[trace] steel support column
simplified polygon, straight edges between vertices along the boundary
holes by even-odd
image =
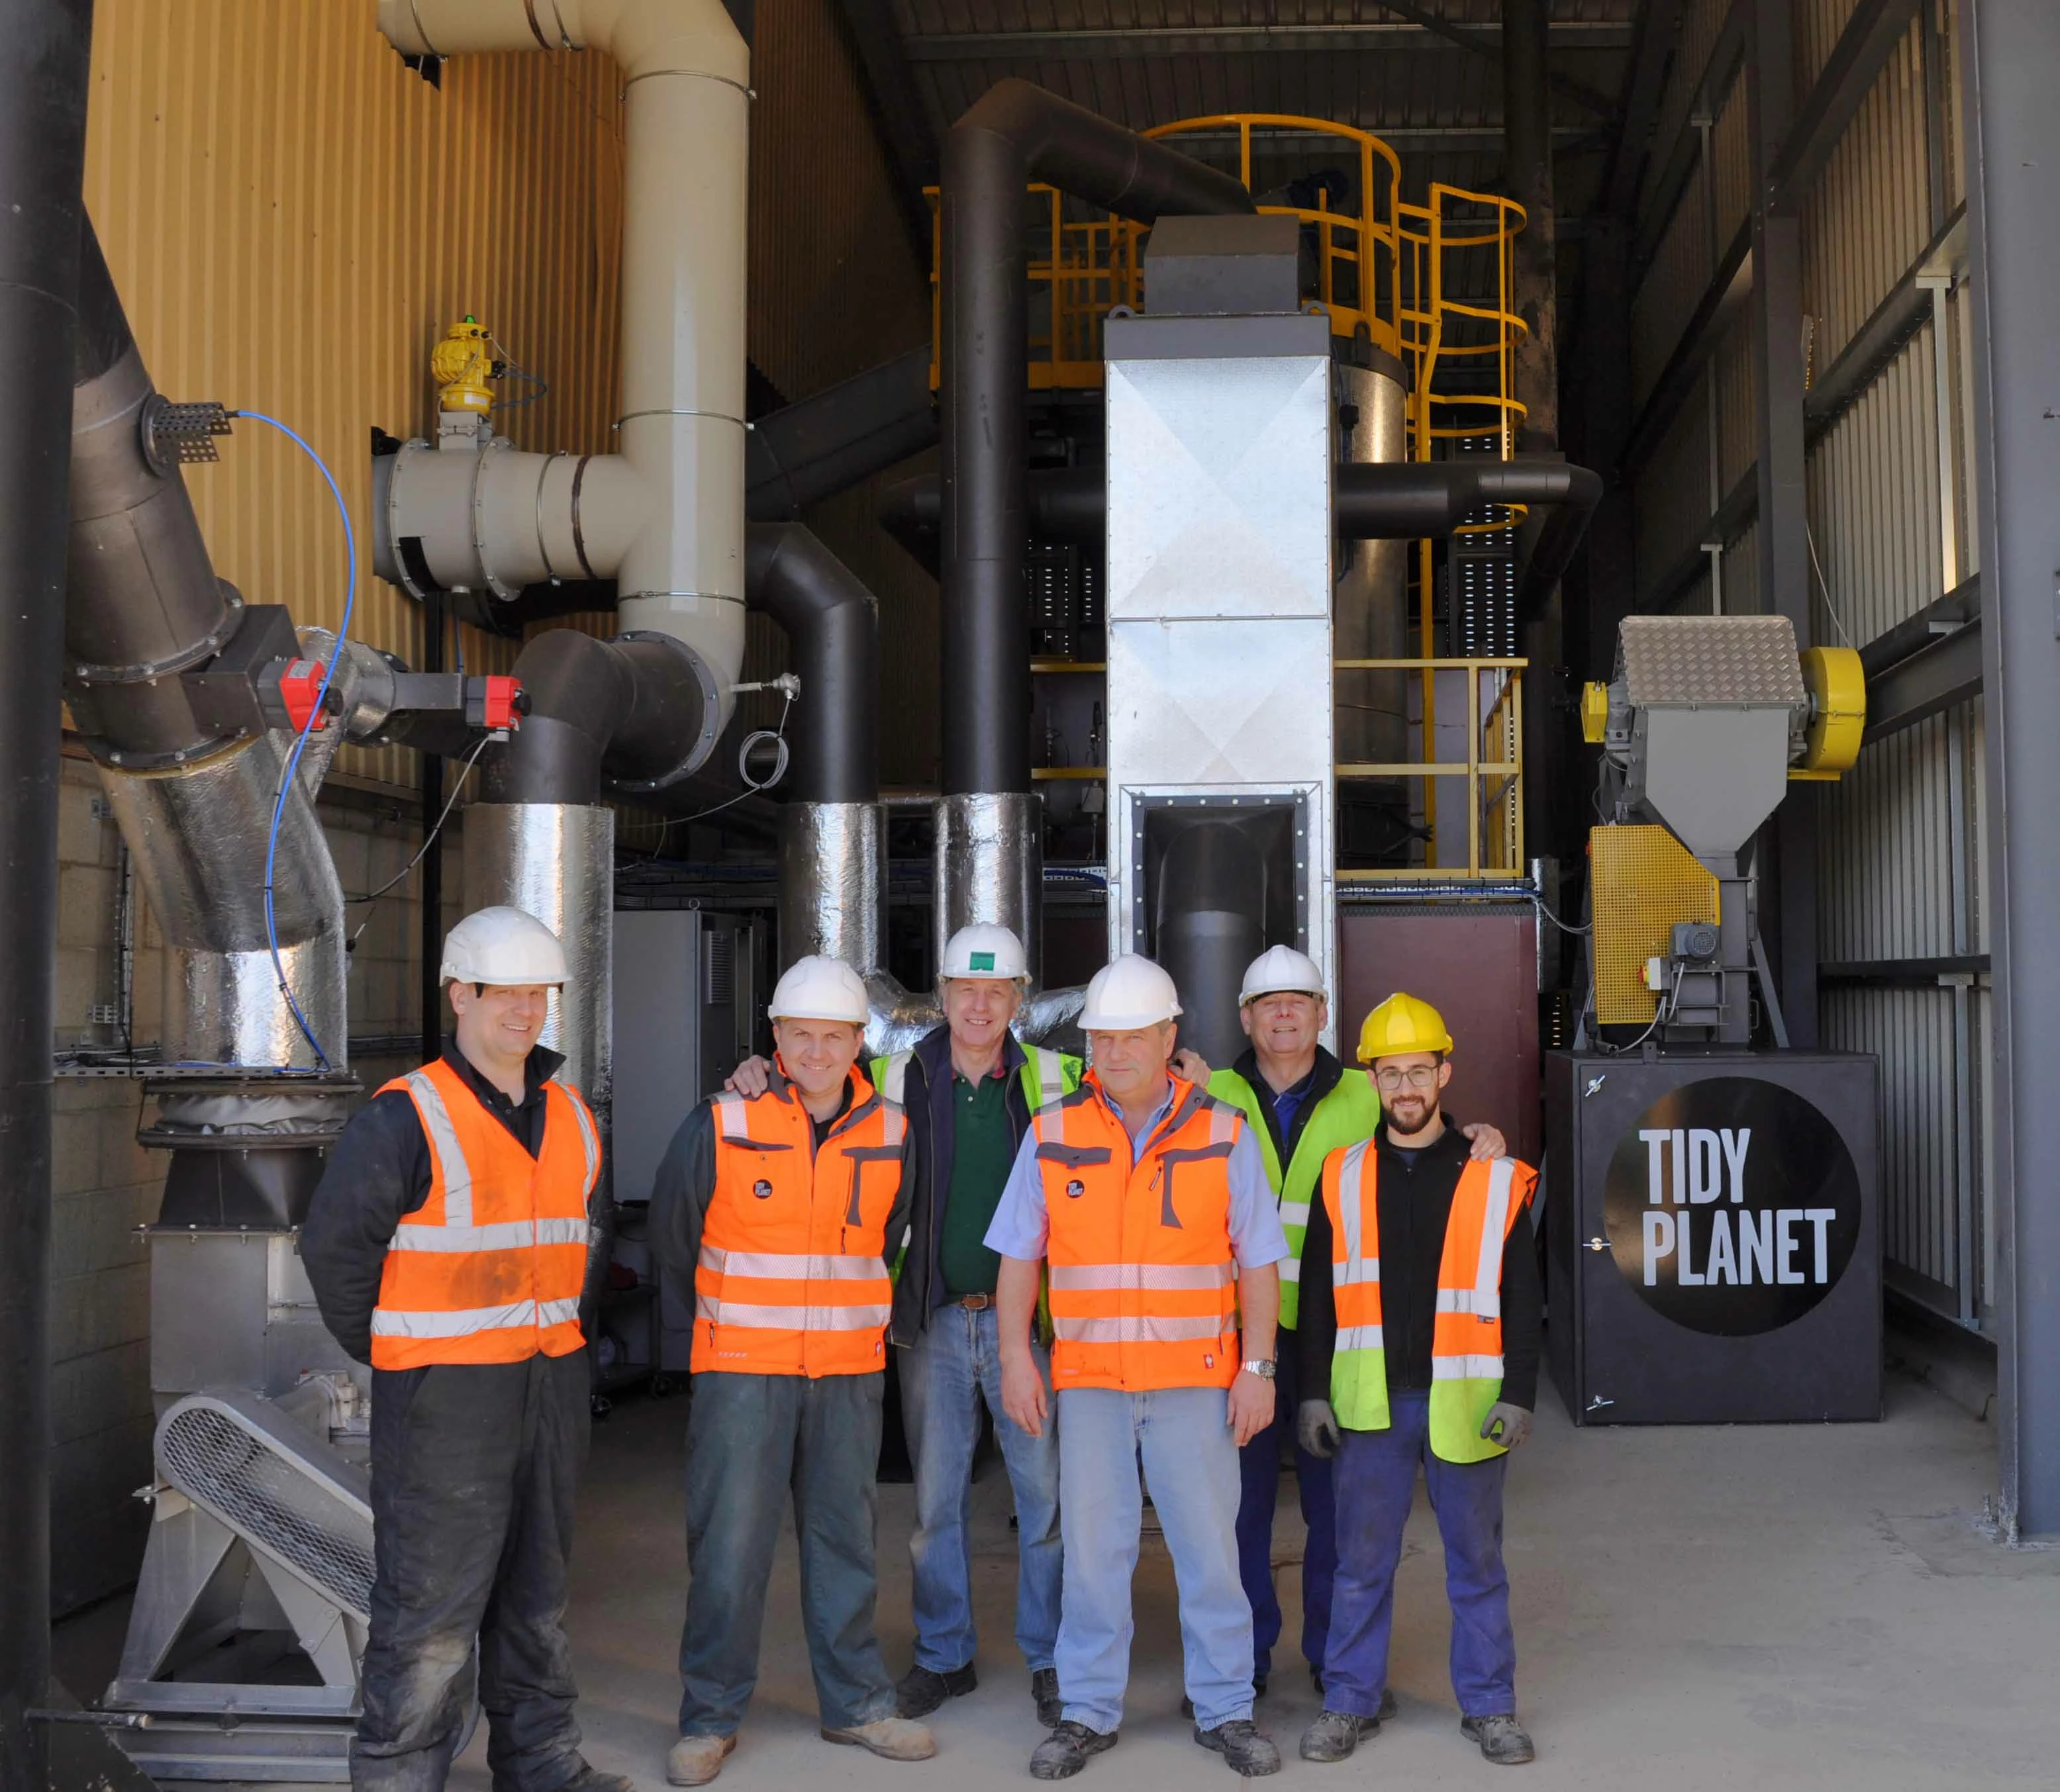
[[[11,7],[0,42],[0,796],[6,820],[0,836],[0,1787],[34,1789],[46,1785],[45,1732],[25,1714],[48,1702],[52,1414],[48,1322],[50,1275],[53,967],[56,953],[58,816],[74,360],[91,18],[90,0],[41,0]]]
[[[1751,7],[1747,46],[1752,202],[1752,348],[1757,397],[1759,593],[1762,609],[1791,618],[1800,645],[1811,643],[1806,499],[1800,231],[1796,216],[1775,213],[1771,174],[1779,162],[1795,113],[1792,0],[1746,0]],[[1815,805],[1811,786],[1795,788],[1762,835],[1761,924],[1772,949],[1790,1038],[1798,1048],[1813,1049],[1818,1043],[1815,930]]]
[[[2053,231],[2052,170],[2060,166],[2060,112],[2052,103],[2050,71],[2060,63],[2060,12],[2046,0],[1961,0],[1956,65],[1962,80],[1968,190],[1982,653],[1987,697],[1988,942],[1994,984],[1992,1085],[2002,1520],[2006,1536],[2060,1535],[2060,1205],[2052,1168],[2060,1159],[2060,1107],[2051,1097],[2051,1067],[2060,1061],[2060,952],[2051,928],[2054,888],[2060,876],[2060,804],[2052,795],[2052,768],[2060,758],[2060,613],[2055,569],[2060,567],[2060,442],[2050,416],[2060,383],[2060,337],[2051,327],[2052,294],[2060,288],[2060,237]]]

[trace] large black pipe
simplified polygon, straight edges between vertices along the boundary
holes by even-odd
[[[1539,539],[1533,564],[1543,564],[1549,545],[1557,562],[1549,568],[1554,579],[1562,572],[1603,489],[1599,475],[1560,460],[1540,457],[1507,461],[1339,464],[1333,469],[1333,509],[1338,533],[1347,539],[1407,540],[1447,536],[1470,515],[1488,503],[1558,507]],[[1030,533],[1041,538],[1100,544],[1106,526],[1106,475],[1099,467],[1045,469],[1027,476],[1026,512]],[[896,482],[881,494],[876,514],[883,527],[924,564],[932,564],[943,509],[941,485],[937,475],[920,475]]]
[[[805,509],[936,444],[939,436],[936,411],[930,386],[931,350],[926,344],[755,421],[746,439],[746,511],[752,521],[776,521],[796,520]]]
[[[870,803],[879,797],[876,701],[878,680],[876,603],[871,592],[809,530],[799,524],[752,524],[748,531],[746,586],[749,603],[772,617],[790,637],[792,668],[802,685],[791,729],[792,756],[784,794],[795,800],[817,803]]]
[[[1025,187],[1038,180],[1129,218],[1149,224],[1163,214],[1250,214],[1253,201],[1238,181],[1023,81],[1000,82],[964,114],[947,136],[942,161],[944,530],[943,534],[944,790],[948,795],[1031,790],[1027,597],[1024,583],[1028,279],[1022,227]]]
[[[521,726],[508,741],[482,755],[481,800],[489,803],[593,804],[600,801],[604,778],[632,787],[669,782],[692,756],[704,727],[705,698],[693,657],[669,637],[641,633],[605,641],[568,629],[538,634],[525,646],[513,667],[529,704]]]
[[[157,394],[130,328],[90,218],[82,222],[76,278],[81,315],[73,359],[68,591],[64,611],[66,692],[98,756],[113,764],[135,766],[198,754],[214,744],[213,732],[195,720],[189,688],[175,673],[209,658],[225,641],[237,618],[226,588],[218,579],[177,462],[153,465],[142,448],[142,418]]]
[[[58,812],[72,383],[91,25],[90,0],[31,0],[11,9],[0,40],[0,755],[4,875],[0,876],[0,1786],[39,1788],[48,1783],[44,1729],[26,1714],[46,1703],[50,1666],[51,1054],[57,911]]]

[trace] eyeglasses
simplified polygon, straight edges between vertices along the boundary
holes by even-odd
[[[1374,1080],[1380,1089],[1391,1092],[1399,1091],[1405,1087],[1419,1091],[1427,1091],[1435,1084],[1439,1066],[1429,1065],[1405,1068],[1395,1068],[1377,1070],[1374,1074]]]

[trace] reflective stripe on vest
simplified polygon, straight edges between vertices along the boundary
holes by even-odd
[[[881,1369],[892,1293],[886,1263],[885,1223],[898,1195],[906,1120],[855,1068],[848,1108],[817,1147],[807,1110],[784,1078],[757,1099],[727,1094],[714,1100],[715,1174],[697,1264],[692,1365],[694,1371],[818,1375],[870,1372]]]
[[[1363,1071],[1347,1065],[1339,1082],[1311,1109],[1284,1172],[1260,1103],[1262,1098],[1255,1087],[1234,1069],[1214,1072],[1208,1084],[1210,1094],[1235,1104],[1243,1111],[1259,1144],[1270,1183],[1280,1201],[1280,1214],[1290,1255],[1280,1266],[1281,1280],[1280,1324],[1293,1330],[1299,1319],[1299,1287],[1303,1248],[1312,1201],[1315,1199],[1327,1158],[1332,1151],[1375,1135],[1382,1113],[1377,1094]]]
[[[1188,1386],[1228,1387],[1237,1371],[1236,1275],[1229,1235],[1229,1158],[1244,1120],[1236,1109],[1176,1079],[1169,1113],[1133,1162],[1131,1136],[1090,1073],[1081,1088],[1035,1117],[1032,1130],[1050,1227],[1048,1249],[1054,1385],[1136,1391]]]
[[[1479,1461],[1503,1453],[1503,1447],[1479,1437],[1479,1427],[1499,1395],[1503,1375],[1500,1286],[1502,1259],[1508,1233],[1535,1185],[1535,1171],[1506,1156],[1487,1164],[1468,1161],[1455,1190],[1441,1256],[1435,1306],[1429,1427],[1431,1449],[1442,1459],[1458,1463]],[[1380,1308],[1375,1145],[1370,1140],[1334,1154],[1323,1167],[1323,1195],[1333,1230],[1333,1274],[1339,1331],[1332,1361],[1331,1400],[1341,1426],[1351,1430],[1384,1430],[1391,1422]]]
[[[383,1092],[405,1092],[413,1102],[430,1150],[431,1190],[420,1208],[401,1219],[390,1240],[371,1327],[373,1367],[393,1371],[437,1364],[518,1362],[536,1354],[567,1355],[584,1342],[577,1318],[590,1232],[587,1205],[602,1167],[597,1129],[577,1092],[556,1079],[543,1086],[546,1115],[539,1151],[533,1159],[456,1072],[439,1061],[388,1084]]]

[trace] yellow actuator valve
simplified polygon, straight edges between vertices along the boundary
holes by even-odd
[[[489,383],[494,369],[490,332],[469,313],[461,321],[452,324],[433,350],[430,371],[440,386],[439,403],[441,410],[488,416],[493,409],[493,395]]]
[[[1609,707],[1608,689],[1606,684],[1589,681],[1583,685],[1580,702],[1580,716],[1583,738],[1588,744],[1602,744],[1606,738]]]
[[[1810,697],[1810,717],[1802,759],[1791,776],[1834,780],[1856,763],[1865,730],[1866,717],[1865,670],[1858,652],[1850,647],[1810,647],[1799,655],[1803,677]]]

